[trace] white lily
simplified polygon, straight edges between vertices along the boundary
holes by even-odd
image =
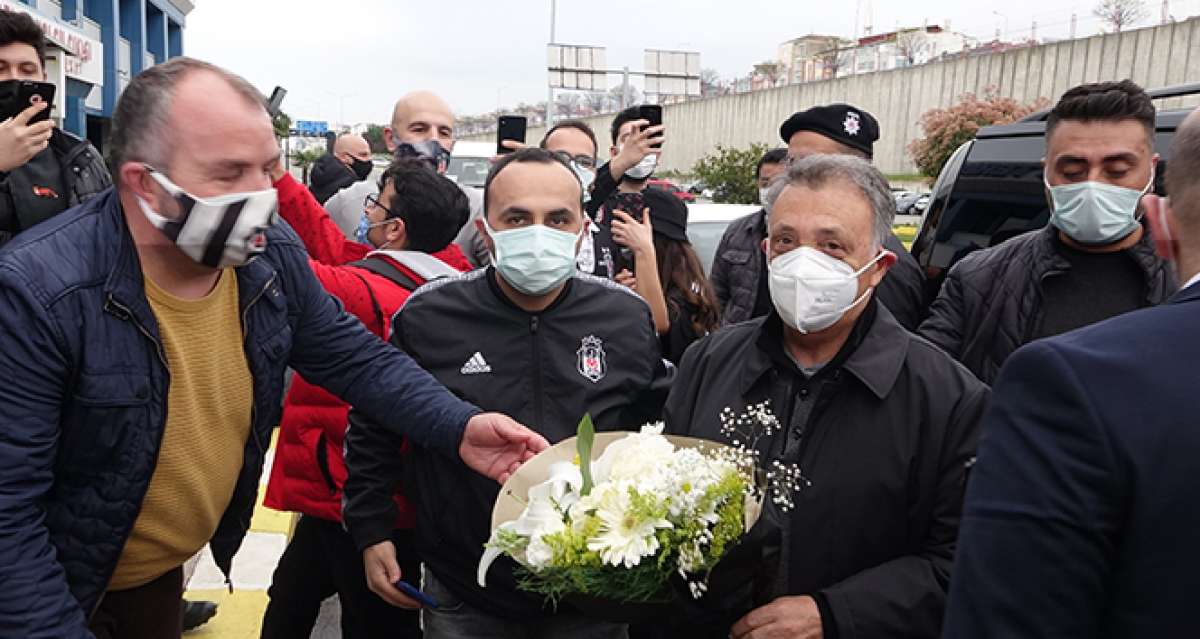
[[[550,559],[550,550],[543,540],[544,536],[560,532],[565,528],[564,515],[579,498],[578,491],[582,483],[582,477],[578,467],[568,462],[558,462],[550,466],[548,479],[531,487],[528,492],[528,503],[518,519],[501,524],[497,529],[514,532],[530,540],[525,552],[526,563],[536,567],[544,566]],[[477,571],[477,581],[481,587],[486,587],[486,574],[491,565],[504,551],[489,544],[481,558]]]

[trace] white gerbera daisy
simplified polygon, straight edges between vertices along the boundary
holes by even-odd
[[[604,563],[615,566],[624,565],[627,569],[638,565],[643,557],[652,555],[660,548],[655,533],[658,528],[671,528],[672,524],[667,519],[644,517],[634,511],[631,497],[632,481],[617,481],[596,489],[604,492],[596,502],[596,516],[601,520],[601,528],[597,535],[588,540],[588,550],[599,552]]]

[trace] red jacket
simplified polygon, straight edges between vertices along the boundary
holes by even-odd
[[[297,373],[286,399],[272,468],[264,504],[275,510],[294,511],[332,521],[341,522],[342,487],[347,474],[342,451],[349,410],[349,406],[324,390],[305,381]],[[366,256],[372,250],[369,246],[348,240],[307,189],[286,174],[274,185],[278,191],[280,215],[293,227],[309,251],[311,268],[326,290],[335,297],[373,333],[386,339],[392,317],[411,292],[385,277],[349,264]],[[452,243],[433,256],[461,273],[472,267],[456,244]],[[399,509],[397,528],[414,526],[413,514],[404,497],[398,492],[395,498]],[[425,282],[421,276],[403,264],[384,256],[418,284]]]

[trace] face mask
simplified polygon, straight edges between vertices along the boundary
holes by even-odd
[[[654,172],[657,166],[658,157],[655,153],[644,156],[638,164],[626,171],[624,175],[629,178],[635,180],[643,180],[649,178]],[[618,153],[621,153],[619,148]]]
[[[573,161],[568,164],[574,172],[581,183],[584,203],[587,203],[590,199],[590,189],[595,179],[596,175],[595,171],[581,166]]]
[[[179,219],[168,219],[152,209],[148,202],[139,197],[138,202],[145,217],[183,252],[197,263],[213,268],[237,267],[246,264],[250,258],[264,251],[266,247],[265,231],[276,223],[277,193],[274,188],[254,192],[236,193],[210,198],[199,198],[186,192],[158,171],[147,165],[150,176],[175,199],[183,212]]]
[[[484,225],[494,244],[493,262],[503,278],[521,293],[534,296],[544,295],[570,278],[576,268],[576,245],[579,238],[576,234],[557,230],[538,224],[516,229],[496,232],[484,219]]]
[[[350,168],[359,181],[367,179],[373,169],[373,162],[370,160],[362,160],[355,158],[351,158],[351,163]]]
[[[765,188],[759,188],[759,200],[761,205],[765,206],[767,202],[770,189],[769,186]]]
[[[856,272],[849,264],[809,247],[800,247],[777,257],[769,263],[769,289],[773,304],[785,323],[802,334],[820,331],[833,325],[848,311],[863,301],[869,290],[857,297],[858,277],[883,257],[883,251]]]
[[[1145,188],[1140,191],[1093,181],[1052,186],[1043,178],[1052,200],[1051,224],[1074,240],[1082,244],[1100,245],[1120,240],[1135,230],[1139,223],[1138,212],[1140,199],[1154,184],[1154,174],[1153,169],[1150,180]]]
[[[398,144],[394,154],[395,159],[410,158],[416,158],[427,162],[439,173],[444,173],[450,158],[450,152],[445,150],[436,140],[426,140],[421,142],[411,143],[406,142]]]
[[[371,223],[369,218],[366,212],[364,212],[356,229],[355,237],[357,241],[362,244],[371,244],[368,236],[371,229],[391,223],[392,219],[387,219],[378,223]],[[373,247],[381,251],[388,244],[386,243],[379,247]]]

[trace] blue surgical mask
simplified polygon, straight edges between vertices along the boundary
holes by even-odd
[[[1151,189],[1154,182],[1154,169],[1145,188],[1140,191],[1099,182],[1090,181],[1052,186],[1046,180],[1052,203],[1051,224],[1073,240],[1082,244],[1095,245],[1109,244],[1124,238],[1135,231],[1140,222],[1138,215],[1140,199]]]
[[[494,244],[492,261],[500,275],[517,290],[527,295],[538,296],[546,294],[570,278],[576,270],[576,246],[579,238],[577,234],[556,230],[540,224],[534,224],[520,228],[502,231],[493,230],[484,217],[484,225]]]
[[[392,221],[390,218],[378,223],[371,223],[366,211],[361,216],[359,224],[356,230],[355,237],[357,242],[370,245],[371,243],[368,236],[371,229],[388,223]],[[385,247],[374,247],[380,249]]]

